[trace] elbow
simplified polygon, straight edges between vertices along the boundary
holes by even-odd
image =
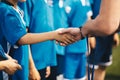
[[[18,40],[17,44],[18,42],[18,45],[24,45],[28,44],[28,38],[27,40],[26,35],[22,37]]]
[[[18,40],[17,44],[20,45],[24,45],[24,40],[22,38]]]
[[[104,35],[105,34],[106,35],[110,35],[114,33],[114,31],[115,33],[118,28],[118,24],[113,22],[106,22],[105,27]]]
[[[114,26],[112,26],[108,24],[109,25],[104,26],[107,28],[103,28],[105,29],[103,31],[105,32],[103,32],[105,36],[107,36],[112,34],[116,31],[112,28]],[[106,27],[106,26],[107,26],[108,27]]]
[[[118,29],[118,25],[120,24],[118,22],[115,22],[115,21],[110,21],[109,19],[105,20],[102,19],[101,21],[99,21],[97,26],[99,26],[99,30],[101,31],[102,35],[107,36],[113,34]],[[101,29],[101,30],[100,29]]]
[[[114,18],[110,16],[100,15],[98,15],[95,20],[94,20],[96,24],[94,25],[98,26],[98,27],[97,31],[101,33],[102,35],[107,36],[113,34],[115,31],[116,33],[117,28],[118,30],[119,23],[119,19],[118,18]]]

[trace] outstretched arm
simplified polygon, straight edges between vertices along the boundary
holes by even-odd
[[[47,32],[43,33],[28,33],[21,38],[20,39],[18,42],[19,45],[28,44],[32,44],[45,41],[48,40],[56,40],[60,42],[62,42],[66,44],[74,42],[76,40],[72,37],[74,36],[70,36],[72,35],[65,33],[67,34],[59,34],[60,30],[56,30],[56,31]]]
[[[112,34],[118,29],[120,22],[120,12],[119,8],[120,10],[120,6],[119,3],[120,5],[120,0],[102,0],[100,11],[99,15],[93,20],[88,20],[84,26],[81,30],[82,33],[84,37],[88,35],[88,34],[92,35],[101,36],[106,36]],[[62,34],[67,32],[68,33],[73,34],[71,35],[76,35],[77,37],[77,39],[81,39],[81,36],[79,28],[67,28],[69,29],[65,29],[61,32]]]
[[[112,34],[117,30],[120,23],[120,17],[119,13],[120,15],[120,9],[119,11],[120,7],[119,3],[120,5],[120,0],[115,0],[117,1],[111,0],[102,0],[100,11],[99,15],[93,20],[88,21],[84,26],[82,30],[83,34],[86,36],[87,34],[91,34],[99,36],[104,36]]]

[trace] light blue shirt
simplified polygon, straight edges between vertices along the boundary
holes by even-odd
[[[83,5],[82,7],[82,2],[81,4],[80,0],[66,0],[65,8],[68,16],[68,23],[70,27],[79,27],[83,25],[84,25],[84,24],[87,20],[86,9]],[[73,53],[71,54],[78,53],[76,54],[85,53],[87,50],[87,44],[86,39],[82,40],[81,40],[75,43],[71,44],[67,46],[66,45],[65,52],[68,54]]]
[[[7,42],[9,42],[9,43],[12,47],[11,46],[12,52],[9,54],[13,57],[12,58],[16,59],[21,66],[22,66],[22,70],[18,70],[15,74],[11,76],[12,80],[28,80],[28,71],[29,73],[28,68],[29,70],[28,65],[28,59],[29,61],[28,56],[29,58],[28,51],[28,47],[27,45],[19,46],[16,48],[12,46],[16,45],[17,41],[23,36],[26,34],[26,26],[24,25],[22,20],[18,12],[11,6],[1,2],[0,5],[0,20],[1,18],[0,25],[0,34],[1,32],[0,36],[1,34],[0,39],[0,44],[4,45],[3,49],[7,49]]]
[[[24,2],[24,6],[22,6],[25,12],[25,15],[27,19],[25,19],[29,28],[28,28],[30,33],[39,33],[48,32],[54,30],[53,15],[53,5],[51,5],[47,2],[44,0],[27,0],[25,4]],[[44,41],[46,42],[41,42],[36,44],[32,44],[31,47],[32,56],[35,63],[36,68],[39,70],[47,67],[48,66],[54,66],[58,63],[56,63],[56,59],[55,46],[54,41]]]
[[[64,5],[65,1],[63,0],[64,1],[61,0],[53,0],[57,2],[54,2],[54,26],[55,30],[61,28],[67,28],[68,26],[68,20],[67,15],[64,9]],[[56,46],[56,53],[62,55],[66,54],[65,53],[65,47],[58,45],[60,44],[55,44]],[[61,1],[61,3],[59,2]]]

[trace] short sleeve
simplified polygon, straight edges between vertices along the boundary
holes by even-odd
[[[15,14],[10,13],[6,15],[5,18],[3,22],[2,30],[4,35],[6,39],[11,45],[15,45],[18,40],[23,36],[26,34],[26,27],[23,25],[21,20],[19,16],[15,16],[18,15],[17,13]]]

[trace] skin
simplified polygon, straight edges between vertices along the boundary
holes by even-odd
[[[17,70],[21,70],[22,68],[21,67],[16,60],[12,59],[7,59],[9,60],[0,61],[0,70],[2,70],[9,74],[10,75],[14,74]]]
[[[69,44],[75,41],[73,37],[74,36],[70,36],[72,35],[65,33],[67,34],[62,34],[62,35],[58,33],[62,30],[61,29],[59,30],[54,31],[43,33],[28,33],[21,37],[17,42],[18,45],[33,44],[40,42],[42,42],[48,40],[56,40],[63,43],[68,44]],[[32,57],[30,52],[29,55],[30,53],[29,60],[29,71],[30,69],[29,78],[31,80],[40,80],[40,75],[38,75],[38,71],[36,70]],[[16,7],[17,9],[17,6],[18,0],[10,0],[6,0],[9,2],[13,4],[15,9]],[[26,0],[19,0],[20,1],[24,2]]]
[[[120,21],[120,17],[119,13],[120,15],[120,9],[119,11],[120,7],[119,3],[120,5],[120,0],[115,0],[117,1],[111,0],[102,0],[99,14],[96,18],[92,20],[88,20],[84,26],[81,30],[84,36],[91,35],[102,36],[106,36],[112,34],[119,28]],[[77,40],[80,40],[81,39],[80,32],[79,28],[67,28],[69,29],[65,29],[61,32],[60,33],[60,34],[69,33],[70,33],[70,34],[75,36]]]

